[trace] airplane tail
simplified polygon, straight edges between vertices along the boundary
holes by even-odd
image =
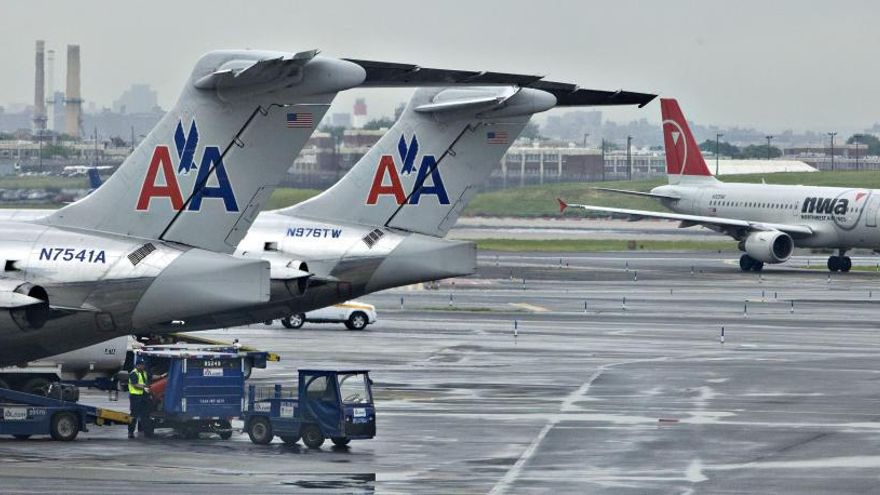
[[[97,189],[102,185],[102,181],[99,174],[98,169],[93,167],[88,169],[87,174],[89,183],[90,193]]]
[[[86,197],[53,213],[40,221],[52,225],[176,242],[219,252],[232,252],[328,108],[336,92],[361,84],[365,77],[364,68],[352,62],[318,56],[316,50],[294,54],[278,52],[225,50],[208,53],[198,61],[176,104],[104,184]]]
[[[676,99],[660,99],[666,159],[667,175],[670,184],[677,184],[686,181],[715,181],[690,130]]]
[[[352,168],[339,182],[314,198],[277,212],[285,215],[392,228],[440,237],[447,233],[482,183],[526,125],[532,114],[554,107],[558,100],[551,93],[536,89],[499,86],[460,89],[426,88],[417,90],[397,122]]]

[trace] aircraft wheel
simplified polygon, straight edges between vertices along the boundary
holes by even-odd
[[[250,421],[247,429],[249,437],[253,443],[262,445],[269,444],[272,440],[274,436],[270,421],[264,417],[255,417]]]
[[[763,270],[764,264],[765,263],[755,260],[754,260],[752,265],[751,270],[755,272],[759,272]]]
[[[845,256],[840,259],[842,260],[840,270],[842,272],[848,272],[851,270],[852,266],[852,262],[850,257],[846,256]]]
[[[748,254],[743,254],[740,259],[740,265],[741,271],[746,272],[751,270],[754,263],[754,261]]]
[[[827,265],[829,271],[834,272],[838,272],[841,268],[841,259],[837,256],[830,256],[828,260]]]
[[[59,441],[71,441],[75,439],[79,432],[79,421],[76,415],[70,412],[60,412],[55,414],[52,418],[50,426],[50,434],[53,439]]]
[[[312,449],[318,449],[323,445],[325,438],[319,427],[316,425],[307,425],[302,430],[302,439],[306,446]]]

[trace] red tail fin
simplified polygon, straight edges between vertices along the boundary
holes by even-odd
[[[568,206],[569,205],[560,198],[557,198],[557,201],[559,205],[560,211],[560,213],[564,213],[564,212]]]
[[[661,99],[661,109],[666,157],[667,175],[672,176],[688,175],[693,176],[708,176],[712,175],[703,158],[700,149],[691,132],[676,99]]]

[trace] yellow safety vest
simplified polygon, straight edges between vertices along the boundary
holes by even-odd
[[[134,370],[134,372],[137,377],[138,384],[145,385],[146,381],[146,371],[142,372],[138,370]],[[145,390],[137,388],[132,385],[129,380],[128,389],[130,395],[143,395]]]

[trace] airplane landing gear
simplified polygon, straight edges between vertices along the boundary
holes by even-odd
[[[759,272],[763,269],[764,263],[753,258],[746,254],[743,254],[740,259],[740,267],[743,272],[752,271]]]
[[[827,263],[828,269],[833,272],[849,272],[852,266],[851,258],[842,254],[839,256],[830,256]]]

